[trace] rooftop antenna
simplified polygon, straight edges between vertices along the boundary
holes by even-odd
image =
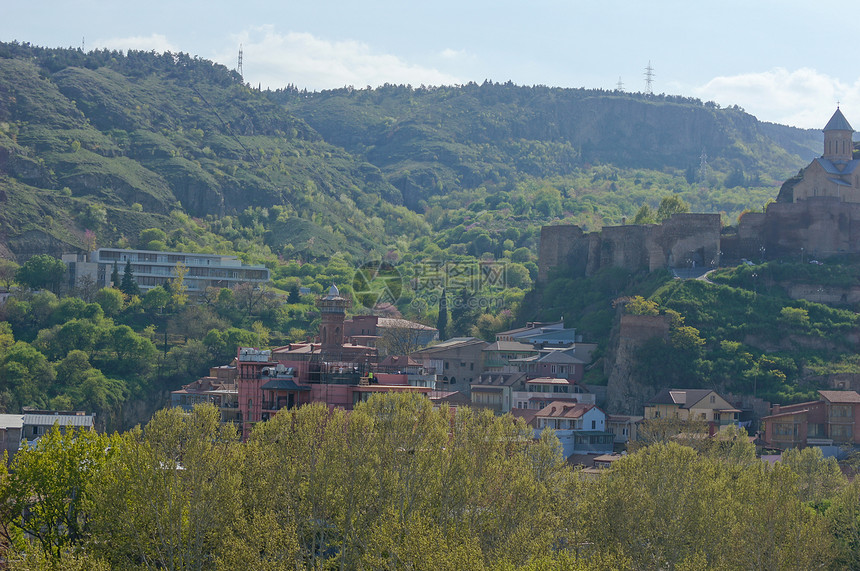
[[[616,86],[616,90],[622,92],[624,91],[624,87],[621,76],[619,76],[618,81]]]
[[[243,81],[244,81],[243,69],[243,55],[242,44],[240,44],[238,55],[238,61],[237,70],[239,74]]]
[[[644,72],[646,87],[646,94],[653,94],[652,85],[654,76],[655,76],[653,68],[651,65],[650,59],[647,66],[645,69],[645,74]]]

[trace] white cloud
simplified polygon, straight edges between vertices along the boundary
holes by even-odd
[[[468,53],[464,50],[456,50],[449,48],[445,48],[439,55],[442,59],[454,60],[463,59],[468,57]]]
[[[781,68],[776,68],[770,71],[715,78],[704,85],[693,89],[695,95],[704,100],[712,100],[723,105],[738,105],[761,120],[807,128],[821,129],[834,111],[838,102],[849,120],[853,117],[855,122],[860,127],[860,78],[850,85],[810,68],[803,68],[792,71]]]
[[[113,38],[98,40],[94,43],[94,48],[106,48],[112,50],[137,50],[150,51],[154,50],[158,53],[169,52],[177,53],[181,51],[178,47],[170,43],[166,36],[159,34],[152,34],[148,36],[134,36],[122,38]]]
[[[438,85],[460,83],[456,77],[438,70],[409,63],[394,55],[376,53],[367,44],[356,41],[342,41],[332,42],[318,38],[308,33],[277,33],[271,25],[248,30],[233,38],[237,48],[241,43],[243,52],[243,69],[246,83],[274,89],[293,84],[300,88],[314,90],[352,86],[359,88],[384,84]],[[217,60],[227,62],[228,67],[235,68],[236,56],[224,54]]]

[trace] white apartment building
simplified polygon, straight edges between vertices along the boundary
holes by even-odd
[[[61,257],[69,269],[69,288],[77,286],[82,276],[89,276],[98,288],[111,286],[110,279],[115,264],[121,279],[124,273],[127,262],[130,262],[134,278],[141,290],[145,291],[164,284],[174,276],[174,269],[180,262],[188,269],[183,281],[189,293],[202,292],[208,287],[228,288],[241,283],[267,283],[270,278],[270,271],[263,265],[245,265],[235,256],[209,254],[122,249],[118,248],[101,248],[88,254],[67,254]]]

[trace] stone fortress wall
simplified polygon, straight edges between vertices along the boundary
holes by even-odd
[[[662,224],[628,225],[604,227],[602,231],[587,233],[574,224],[542,227],[539,258],[539,280],[545,282],[554,268],[565,268],[567,273],[576,276],[589,276],[606,267],[618,267],[634,271],[651,271],[666,267],[691,267],[714,266],[720,262],[720,214],[676,214]]]

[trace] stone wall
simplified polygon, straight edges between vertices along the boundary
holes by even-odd
[[[676,214],[662,224],[610,226],[599,232],[585,233],[576,225],[546,226],[542,228],[539,267],[539,281],[546,281],[554,268],[563,268],[569,275],[578,276],[591,275],[606,267],[619,267],[634,271],[651,271],[667,267],[684,267],[716,265],[719,261],[720,245],[720,216],[716,214]]]
[[[759,257],[760,248],[765,247],[765,258],[781,256],[800,256],[802,247],[805,259],[823,258],[842,253],[860,253],[860,204],[843,202],[833,197],[817,197],[794,203],[770,203],[765,213],[748,213],[741,217],[738,227],[738,236],[741,242],[738,246],[740,257]]]
[[[657,393],[654,387],[646,386],[638,382],[635,374],[636,352],[647,341],[653,338],[668,340],[670,326],[667,316],[650,316],[621,314],[605,363],[605,372],[608,379],[606,408],[608,412],[620,414],[641,414],[645,403]]]

